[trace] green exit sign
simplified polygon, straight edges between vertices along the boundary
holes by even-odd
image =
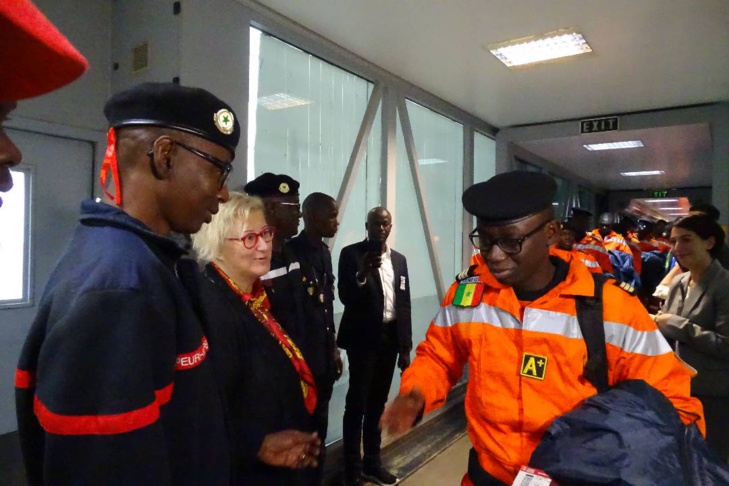
[[[663,198],[668,197],[668,190],[655,190],[653,191],[652,192],[651,197],[656,198]]]

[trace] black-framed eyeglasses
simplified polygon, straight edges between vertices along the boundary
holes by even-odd
[[[246,249],[253,249],[258,243],[260,237],[263,241],[267,243],[272,241],[275,233],[275,229],[270,226],[266,226],[259,232],[251,232],[246,234],[241,237],[235,238],[226,238],[226,240],[231,241],[241,241]]]
[[[233,169],[233,167],[231,163],[222,160],[214,156],[177,140],[172,140],[172,142],[193,154],[212,164],[220,170],[220,188],[222,189],[225,185],[227,179]],[[151,157],[153,154],[153,150],[151,150],[146,154]]]
[[[485,237],[478,234],[478,228],[471,232],[468,236],[474,248],[487,253],[496,245],[505,253],[509,255],[514,255],[520,253],[522,249],[523,242],[531,236],[535,234],[552,220],[547,220],[538,225],[538,226],[524,235],[518,238],[510,237],[491,239]]]

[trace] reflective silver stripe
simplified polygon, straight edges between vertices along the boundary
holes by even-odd
[[[599,264],[597,261],[586,259],[580,259],[580,261],[588,267],[595,268],[599,268]]]
[[[433,325],[440,327],[450,327],[463,322],[470,322],[484,324],[502,328],[520,328],[521,324],[516,318],[507,312],[501,309],[487,305],[482,303],[475,307],[461,307],[449,305],[440,309],[432,321]]]
[[[300,269],[300,262],[294,262],[289,265],[288,269],[285,267],[281,267],[270,271],[266,274],[259,278],[262,280],[268,280],[276,278],[285,275],[289,272]]]
[[[276,278],[287,274],[287,270],[286,267],[281,267],[270,271],[266,274],[260,277],[261,280],[268,280]]]
[[[659,330],[649,331],[639,331],[624,324],[605,321],[604,325],[607,342],[621,348],[626,351],[632,353],[653,356],[663,355],[672,351],[665,339],[662,335]]]
[[[504,310],[481,303],[478,307],[460,307],[449,305],[440,309],[431,323],[438,327],[452,327],[460,323],[478,323],[504,329],[522,328],[522,324],[513,316]],[[605,321],[606,342],[622,349],[627,352],[649,356],[657,356],[671,352],[671,348],[658,330],[648,331],[639,331],[626,324]],[[576,316],[558,312],[532,308],[527,307],[524,312],[524,330],[562,336],[573,339],[579,339],[583,338]]]
[[[622,244],[627,244],[625,240],[623,238],[619,237],[611,236],[612,237],[608,237],[603,240],[607,243],[608,242],[616,242]]]
[[[603,247],[598,245],[590,244],[575,244],[575,247],[579,250],[591,249],[592,250],[607,254],[607,250]]]

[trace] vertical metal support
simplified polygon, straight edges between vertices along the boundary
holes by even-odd
[[[463,130],[463,159],[464,163],[463,168],[463,191],[474,184],[475,170],[475,144],[474,142],[475,136],[473,127],[464,125]],[[473,252],[473,248],[467,236],[473,229],[473,216],[462,207],[462,227],[463,231],[461,236],[462,240],[462,267],[465,268],[469,266]]]
[[[404,97],[398,97],[397,104],[406,149],[412,176],[422,224],[425,236],[430,260],[439,300],[443,299],[445,295],[445,290],[442,278],[440,266],[433,239],[433,234],[426,202],[422,185],[417,155],[410,121]]]
[[[380,205],[387,208],[392,215],[396,214],[397,162],[397,100],[400,95],[393,86],[387,86],[384,91],[382,107],[382,141],[381,166]],[[394,238],[394,233],[390,238]],[[397,231],[397,225],[394,230]]]
[[[347,168],[345,170],[342,182],[337,197],[337,202],[339,210],[339,214],[343,215],[353,188],[371,131],[380,102],[382,98],[383,88],[380,83],[376,83],[370,98],[351,153]],[[334,238],[328,239],[327,244],[332,248],[336,240],[336,234]]]

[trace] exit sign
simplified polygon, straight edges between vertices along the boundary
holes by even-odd
[[[596,133],[619,130],[619,121],[618,117],[607,117],[603,118],[599,118],[580,121],[580,134]]]
[[[656,198],[664,198],[668,196],[668,190],[655,190],[653,191],[652,192],[651,197]]]

